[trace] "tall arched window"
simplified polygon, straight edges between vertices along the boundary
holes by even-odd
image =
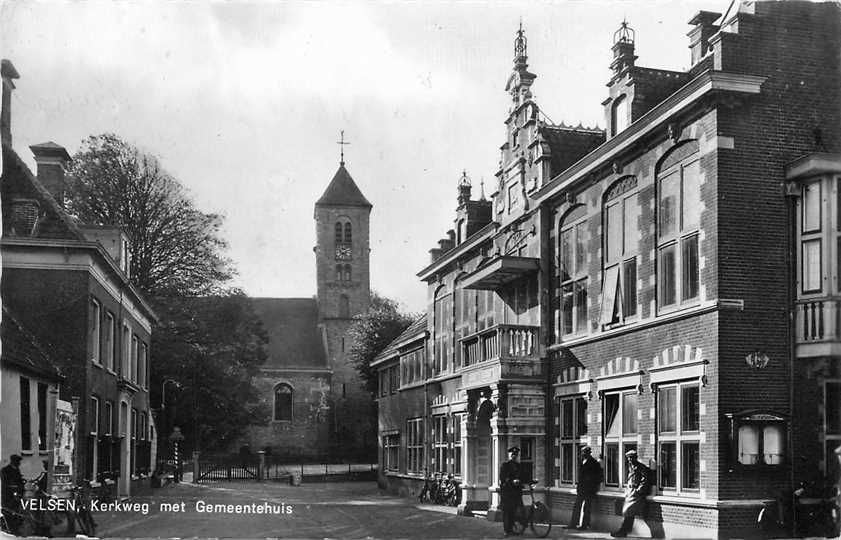
[[[341,222],[336,222],[335,225],[335,242],[337,245],[343,242],[343,227]]]
[[[343,241],[348,244],[352,244],[352,227],[351,223],[348,222],[344,224],[344,239]]]
[[[699,234],[701,209],[699,143],[693,140],[674,147],[661,162],[657,172],[658,210],[657,225],[657,295],[659,308],[674,308],[683,304],[697,301],[699,297]]]
[[[584,333],[588,331],[588,260],[589,232],[587,228],[587,215],[586,206],[580,205],[567,213],[560,223],[558,255],[560,286],[560,312],[556,318],[556,332],[561,337]]]
[[[339,318],[349,318],[350,314],[349,297],[346,295],[341,295],[339,299],[338,314]]]
[[[351,266],[350,264],[346,264],[345,266],[344,264],[343,280],[346,282],[350,282],[352,277],[351,274]]]
[[[606,192],[604,197],[603,218],[604,243],[603,252],[604,256],[603,291],[600,323],[606,325],[623,322],[628,318],[637,315],[637,290],[636,285],[637,271],[639,205],[637,198],[637,179],[633,176],[626,176],[613,183]]]
[[[341,265],[336,265],[336,281],[340,282],[343,281],[344,276],[343,273],[343,266]]]
[[[628,107],[628,101],[625,95],[622,95],[614,100],[611,106],[611,136],[616,135],[625,129],[629,124],[630,117]]]
[[[293,391],[290,385],[283,383],[276,386],[274,392],[274,421],[291,421],[293,417]]]

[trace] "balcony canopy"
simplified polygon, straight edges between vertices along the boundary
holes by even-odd
[[[496,256],[486,262],[462,281],[462,287],[466,289],[491,290],[496,290],[514,280],[537,271],[539,267],[539,258],[508,256]]]

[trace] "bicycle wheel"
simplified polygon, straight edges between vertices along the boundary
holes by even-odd
[[[532,508],[530,527],[536,537],[544,538],[548,535],[552,528],[550,511],[542,502],[535,502]]]
[[[46,511],[42,518],[42,524],[47,536],[70,536],[74,534],[73,517],[72,513],[69,511]]]

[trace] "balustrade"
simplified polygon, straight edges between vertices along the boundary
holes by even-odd
[[[824,341],[835,341],[841,338],[841,306],[838,299],[823,298],[812,300],[802,300],[797,302],[795,310],[795,330],[798,343],[804,343]]]
[[[539,357],[538,346],[538,327],[507,325],[496,325],[482,332],[465,337],[461,341],[463,365],[468,366],[494,359],[535,359]]]

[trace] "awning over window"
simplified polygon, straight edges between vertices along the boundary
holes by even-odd
[[[463,280],[462,287],[466,289],[495,290],[516,279],[537,271],[539,267],[539,258],[508,256],[498,256],[491,259]]]

